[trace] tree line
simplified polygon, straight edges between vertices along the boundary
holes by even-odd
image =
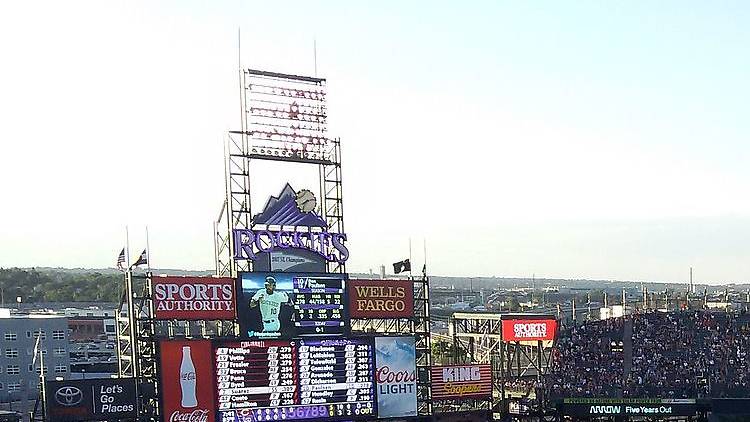
[[[17,297],[21,297],[23,303],[56,302],[119,302],[122,284],[122,275],[118,273],[107,274],[98,272],[74,272],[50,269],[45,270],[14,268],[0,268],[0,301],[7,306],[15,305]]]

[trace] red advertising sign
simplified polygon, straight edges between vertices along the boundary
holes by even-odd
[[[152,278],[153,292],[156,319],[205,320],[235,319],[235,282],[233,278],[167,276]]]
[[[452,399],[489,399],[492,395],[492,376],[491,365],[487,364],[470,364],[468,365],[440,366],[433,366],[431,369],[432,393],[432,398],[437,400]]]
[[[213,359],[211,342],[207,340],[160,341],[162,406],[163,420],[167,422],[215,422],[215,379],[213,371]]]
[[[414,316],[413,283],[411,281],[399,280],[351,280],[347,281],[349,301],[349,313],[351,318],[409,318]]]
[[[557,321],[554,319],[508,319],[502,321],[502,335],[503,341],[527,341],[550,340],[554,340],[557,326]]]

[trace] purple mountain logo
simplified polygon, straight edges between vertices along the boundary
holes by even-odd
[[[316,214],[314,210],[303,212],[300,208],[297,194],[291,186],[287,183],[278,197],[271,196],[265,206],[262,212],[254,216],[252,222],[256,224],[287,226],[304,226],[328,228],[325,220]],[[306,203],[310,201],[308,198],[300,198]],[[310,191],[303,191],[308,194],[305,196],[310,196]]]

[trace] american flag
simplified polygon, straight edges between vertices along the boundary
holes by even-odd
[[[124,271],[124,268],[123,263],[124,265],[126,259],[125,256],[125,249],[124,247],[118,256],[116,266],[119,270]]]

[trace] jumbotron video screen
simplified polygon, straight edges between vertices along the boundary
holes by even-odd
[[[301,336],[340,336],[348,333],[344,289],[346,274],[285,273],[270,272],[242,273],[238,280],[237,311],[242,337],[253,339],[289,339]]]

